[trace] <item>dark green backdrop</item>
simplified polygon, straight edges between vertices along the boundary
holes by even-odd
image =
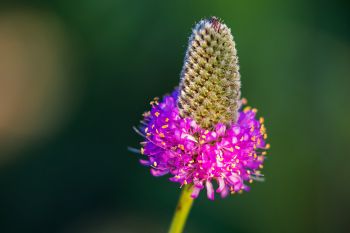
[[[349,219],[350,197],[349,135],[350,129],[350,63],[350,8],[346,1],[287,0],[283,1],[220,1],[200,0],[196,1],[88,0],[81,1],[59,0],[55,1],[19,1],[0,4],[0,24],[3,15],[13,20],[27,14],[39,17],[32,26],[40,23],[44,37],[57,27],[56,33],[64,39],[48,43],[56,50],[56,43],[67,51],[57,55],[69,77],[61,75],[66,84],[52,97],[60,99],[70,97],[61,102],[56,113],[43,118],[54,119],[58,126],[34,140],[29,136],[22,140],[2,135],[0,139],[0,154],[6,158],[0,160],[0,232],[89,232],[93,233],[126,232],[166,232],[180,191],[177,184],[171,183],[165,177],[153,178],[148,169],[138,164],[138,157],[127,150],[128,145],[136,147],[141,138],[133,132],[132,126],[137,125],[143,111],[149,108],[149,99],[171,91],[178,82],[187,40],[192,26],[201,18],[214,15],[223,19],[231,28],[238,46],[242,78],[242,94],[265,118],[271,149],[264,170],[266,182],[254,184],[251,192],[211,202],[203,194],[195,202],[185,232],[281,233],[346,232],[350,229]],[[7,25],[15,25],[10,32],[17,32],[16,24],[9,20]],[[0,62],[5,62],[9,54],[3,54]],[[26,36],[20,39],[26,41]]]

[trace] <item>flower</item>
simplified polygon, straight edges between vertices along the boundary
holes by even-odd
[[[263,118],[256,119],[256,108],[241,107],[246,104],[246,100],[240,98],[240,78],[238,62],[234,41],[229,28],[213,16],[211,19],[203,20],[196,25],[190,38],[181,75],[180,87],[175,89],[171,94],[164,96],[160,101],[157,97],[151,103],[151,110],[144,113],[144,119],[140,128],[135,130],[146,139],[141,144],[140,153],[146,157],[140,160],[142,165],[149,166],[153,176],[171,175],[170,180],[184,185],[193,185],[192,198],[197,198],[201,190],[206,188],[208,198],[214,200],[214,185],[217,184],[216,192],[225,197],[230,193],[249,191],[248,183],[263,179],[261,172],[266,153],[269,146],[265,141],[267,136]]]
[[[152,107],[150,111],[144,114],[144,127],[140,130],[146,139],[142,143],[141,154],[146,155],[148,159],[141,159],[140,162],[144,165],[151,167],[151,172],[153,176],[162,176],[168,173],[172,175],[171,181],[180,183],[182,185],[193,184],[194,186],[192,197],[196,198],[201,190],[206,186],[208,199],[214,200],[214,194],[213,181],[216,181],[218,185],[217,191],[223,197],[230,193],[234,193],[243,190],[248,191],[249,187],[245,183],[250,183],[254,180],[261,180],[262,176],[260,170],[263,166],[265,151],[270,145],[265,143],[266,135],[263,123],[263,118],[256,120],[256,114],[257,110],[247,107],[243,110],[238,112],[238,118],[237,122],[228,127],[224,124],[218,123],[213,130],[204,129],[200,126],[191,118],[182,118],[179,114],[179,110],[177,106],[178,91],[176,89],[172,94],[165,96],[160,103],[157,99],[151,102]]]

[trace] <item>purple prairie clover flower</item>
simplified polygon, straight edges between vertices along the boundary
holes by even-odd
[[[151,172],[153,176],[162,176],[167,174],[171,175],[170,180],[182,184],[180,185],[193,184],[192,198],[196,198],[201,190],[206,188],[208,198],[214,200],[214,191],[213,182],[217,183],[216,192],[221,194],[222,197],[226,197],[230,193],[250,190],[246,183],[262,179],[260,170],[263,166],[265,151],[269,146],[265,142],[266,137],[265,128],[263,124],[264,118],[256,119],[256,114],[257,110],[246,107],[238,112],[238,118],[237,122],[229,126],[221,123],[216,124],[214,128],[210,130],[201,127],[192,118],[182,118],[179,114],[179,110],[176,103],[178,98],[178,92],[176,89],[171,95],[167,95],[159,102],[156,100],[151,102],[152,106],[150,111],[144,114],[144,121],[145,125],[140,131],[144,133],[145,140],[142,144],[141,153],[148,158],[140,160],[142,164],[151,167]]]
[[[181,185],[191,185],[191,198],[197,198],[201,190],[205,189],[209,199],[213,200],[215,191],[224,197],[231,193],[249,191],[248,183],[263,179],[261,172],[266,153],[269,146],[265,141],[267,136],[263,117],[257,118],[257,109],[248,107],[241,107],[246,104],[246,100],[240,98],[240,77],[237,54],[234,41],[230,29],[216,18],[212,18],[200,21],[194,28],[190,38],[181,75],[180,87],[160,100],[156,97],[151,103],[151,110],[144,113],[141,127],[135,130],[145,138],[141,145],[140,153],[145,157],[140,160],[141,164],[150,167],[151,175],[156,176],[170,175],[170,181],[179,183]]]

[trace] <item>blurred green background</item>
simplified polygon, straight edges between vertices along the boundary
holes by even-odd
[[[43,1],[1,1],[0,6],[0,232],[34,232],[85,233],[138,232],[155,233],[166,232],[180,192],[177,184],[169,182],[165,177],[153,178],[148,169],[138,164],[138,156],[126,150],[128,146],[137,147],[141,138],[133,132],[132,126],[137,125],[152,98],[171,91],[178,83],[187,41],[194,23],[204,17],[217,16],[232,28],[238,47],[242,78],[242,93],[266,120],[271,148],[264,170],[267,182],[254,184],[251,192],[211,202],[202,194],[194,205],[185,232],[202,233],[216,232],[257,233],[349,232],[350,186],[349,134],[350,130],[350,24],[349,1],[286,0],[248,1],[195,1],[87,0],[83,1],[49,0]]]

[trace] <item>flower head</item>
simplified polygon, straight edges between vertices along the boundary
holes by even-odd
[[[180,88],[160,100],[156,98],[151,103],[151,110],[144,114],[143,126],[138,131],[144,138],[140,152],[147,158],[139,160],[142,164],[151,167],[152,176],[162,176],[170,173],[170,180],[185,185],[193,185],[192,197],[196,198],[202,189],[206,188],[208,198],[214,200],[214,185],[218,184],[216,191],[223,197],[231,193],[250,190],[247,183],[263,179],[260,170],[263,166],[265,155],[269,145],[265,143],[266,135],[263,118],[257,119],[256,114],[258,110],[248,107],[240,108],[246,101],[240,99],[240,85],[236,53],[232,36],[228,28],[214,17],[208,20],[202,20],[195,26],[187,53],[181,79]],[[209,52],[204,52],[202,42],[210,46]],[[199,34],[204,35],[204,39],[196,38]],[[197,63],[200,68],[195,68]],[[216,43],[212,43],[213,39]]]
[[[217,191],[223,198],[229,193],[238,192],[242,190],[248,191],[249,187],[244,183],[262,179],[260,172],[264,160],[265,150],[268,146],[265,142],[266,135],[263,123],[263,118],[256,119],[256,109],[251,109],[247,107],[243,110],[238,112],[238,118],[237,122],[228,127],[224,124],[218,123],[213,130],[208,130],[201,127],[192,118],[182,118],[179,114],[179,110],[176,104],[179,92],[175,91],[170,95],[166,95],[159,103],[157,100],[151,102],[152,106],[151,111],[144,114],[145,118],[144,121],[145,125],[142,129],[146,139],[142,144],[141,153],[147,156],[146,160],[140,160],[143,165],[150,166],[152,175],[157,176],[168,174],[172,174],[171,181],[180,183],[181,185],[194,184],[194,190],[191,197],[197,197],[201,189],[206,187],[208,198],[213,199],[214,197],[213,181],[217,182],[218,186]]]

